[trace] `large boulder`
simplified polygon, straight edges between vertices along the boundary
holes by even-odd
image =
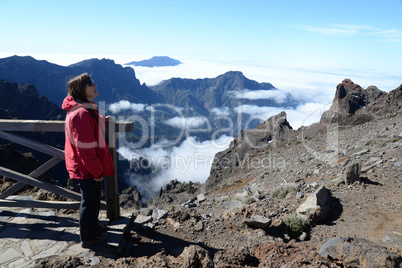
[[[361,163],[359,162],[353,162],[346,167],[344,173],[345,184],[348,185],[348,184],[352,184],[360,179],[361,167]]]
[[[331,196],[331,192],[324,186],[322,186],[313,193],[297,208],[296,213],[306,218],[311,220],[312,222],[317,223],[326,219],[328,215],[330,208]]]
[[[319,252],[320,255],[336,262],[342,267],[399,267],[402,261],[402,256],[396,253],[390,252],[387,248],[380,246],[361,238],[348,238],[334,237],[325,243],[321,248]]]

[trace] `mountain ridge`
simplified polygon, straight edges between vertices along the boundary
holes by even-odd
[[[44,61],[39,61],[29,56],[20,57],[19,55],[6,58],[0,59],[0,78],[12,82],[32,84],[36,87],[40,95],[45,96],[50,100],[60,105],[67,94],[67,83],[69,79],[85,72],[89,73],[94,80],[98,83],[98,90],[100,93],[99,100],[106,100],[114,102],[122,99],[126,99],[133,102],[152,103],[161,101],[145,84],[140,84],[140,81],[135,77],[135,73],[133,69],[129,67],[123,67],[117,64],[113,60],[103,59],[92,59],[86,60],[67,66],[62,66]]]
[[[125,65],[129,65],[145,67],[161,67],[176,66],[182,64],[182,62],[178,60],[171,58],[167,56],[155,56],[149,59],[138,61],[133,61],[125,64]]]
[[[150,89],[159,94],[162,95],[167,102],[173,105],[181,106],[186,102],[191,102],[189,96],[193,96],[198,100],[203,103],[203,107],[200,109],[202,114],[207,114],[214,108],[220,108],[227,107],[232,108],[237,107],[239,100],[234,99],[232,93],[247,90],[251,91],[256,90],[277,90],[272,84],[265,82],[259,83],[244,76],[242,72],[238,71],[229,71],[214,78],[201,78],[197,79],[179,78],[173,78],[165,80],[154,86],[150,86]],[[286,105],[283,103],[279,104],[273,100],[251,100],[243,99],[241,100],[242,104],[252,104],[264,106],[275,106],[273,107],[285,106],[294,107],[296,103],[288,93]],[[188,97],[177,98],[177,95],[181,93],[183,95],[187,95]]]
[[[274,98],[266,99],[255,99],[239,98],[235,94],[256,90],[276,90],[272,84],[265,82],[261,83],[247,78],[240,71],[229,71],[214,78],[192,79],[173,78],[163,81],[158,85],[149,88],[145,83],[141,84],[135,76],[135,72],[133,68],[120,65],[109,59],[88,59],[66,66],[61,66],[44,61],[39,61],[29,56],[25,57],[14,56],[0,59],[0,78],[13,82],[22,82],[35,85],[39,93],[60,106],[67,93],[66,85],[69,79],[84,72],[88,72],[98,85],[99,97],[95,100],[99,102],[103,101],[107,104],[117,103],[122,100],[149,105],[164,103],[184,109],[182,115],[186,117],[202,116],[212,119],[216,118],[215,114],[211,112],[213,108],[220,109],[236,109],[239,105],[246,104],[258,106],[289,107],[294,107],[298,104],[288,93],[284,102],[278,103]],[[246,114],[240,117],[238,113],[233,112],[227,115],[231,122],[240,122],[245,125],[250,115]],[[228,120],[216,121],[215,128],[225,128],[229,124]],[[164,114],[169,113],[168,117],[178,117],[174,110],[165,107]],[[131,137],[138,137],[142,131],[137,126],[136,133]],[[117,115],[131,115],[129,111],[120,111]],[[147,117],[151,116],[145,112],[141,114]],[[163,133],[159,133],[160,137],[167,136]],[[239,131],[237,123],[235,133]],[[162,115],[160,121],[167,117]],[[173,135],[177,132],[167,131]]]

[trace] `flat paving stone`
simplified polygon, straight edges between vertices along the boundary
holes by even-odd
[[[35,260],[51,256],[58,255],[65,249],[69,246],[68,245],[65,241],[57,243],[56,244],[46,250],[41,252],[32,258],[32,260]]]
[[[88,252],[91,250],[88,248],[83,248],[81,245],[81,243],[76,243],[78,244],[74,244],[74,245],[69,247],[69,250],[79,254],[86,252]]]
[[[33,252],[31,247],[28,241],[27,240],[23,240],[25,241],[22,241],[21,246],[20,244],[21,249],[25,256],[29,257],[33,255]]]
[[[22,259],[19,259],[8,264],[8,268],[15,268],[28,267],[30,263],[25,260],[21,258]]]
[[[103,224],[108,223],[107,240],[103,243],[87,249],[82,248],[79,235],[78,212],[70,215],[62,214],[58,215],[56,210],[32,208],[26,209],[8,207],[0,211],[0,245],[0,268],[17,267],[32,267],[37,260],[48,257],[55,256],[80,256],[88,261],[87,263],[94,266],[102,265],[101,260],[98,256],[102,256],[106,258],[114,258],[117,256],[120,242],[123,237],[123,229],[130,222],[131,213],[110,222],[106,217],[106,213],[101,213],[100,220]],[[25,198],[30,200],[30,197]]]
[[[56,241],[48,239],[35,239],[30,242],[36,247],[36,248],[39,252],[42,251],[43,251],[54,245],[56,242]]]
[[[22,257],[22,254],[13,248],[9,248],[5,250],[5,251],[0,254],[0,264],[2,264],[14,259]]]

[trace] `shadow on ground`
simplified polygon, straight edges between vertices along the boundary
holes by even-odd
[[[0,239],[4,238],[13,239],[42,239],[62,241],[72,242],[76,242],[80,241],[79,235],[69,232],[69,227],[73,228],[78,226],[78,220],[69,217],[59,216],[44,216],[25,213],[19,213],[8,211],[0,211]]]

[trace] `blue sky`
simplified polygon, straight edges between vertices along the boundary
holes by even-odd
[[[375,65],[391,70],[397,67],[402,58],[402,21],[400,17],[402,10],[402,0],[368,1],[353,0],[343,1],[311,1],[307,0],[279,1],[193,0],[167,0],[131,1],[125,0],[103,1],[60,1],[0,0],[2,35],[0,50],[1,54],[44,54],[77,55],[122,55],[136,58],[143,55],[166,55],[179,58],[186,57],[241,60],[286,63],[298,66],[312,65],[357,68],[371,68]]]
[[[348,77],[365,88],[373,84],[386,91],[394,89],[401,84],[402,78],[400,67],[402,60],[402,0],[343,0],[335,1],[313,0],[285,0],[281,1],[259,0],[242,1],[234,0],[149,0],[145,1],[129,0],[56,1],[52,0],[0,0],[0,22],[1,28],[0,57],[15,55],[28,55],[65,66],[89,58],[109,58],[120,64],[156,56],[170,56],[186,63],[173,68],[147,68],[135,67],[136,77],[150,85],[172,77],[195,78],[214,77],[231,70],[242,71],[246,77],[261,82],[268,82],[302,100],[317,103],[331,103],[337,83]]]
[[[318,79],[329,82],[332,89],[347,76],[364,87],[374,84],[385,90],[395,89],[401,82],[400,65],[402,61],[402,0],[345,0],[335,1],[313,0],[285,0],[281,1],[257,0],[244,1],[230,0],[151,0],[145,1],[129,0],[99,1],[0,0],[0,21],[2,36],[0,44],[0,57],[15,55],[29,55],[65,66],[89,58],[110,58],[121,64],[154,56],[166,55],[183,61],[198,60],[219,62],[226,65],[218,69],[212,62],[187,75],[190,79],[199,76],[215,76],[231,69],[244,71],[245,75],[260,82],[270,82],[289,91],[293,88],[320,87],[312,82],[308,85],[296,85],[288,80]],[[153,73],[165,78],[171,76],[186,76],[186,73],[162,69]],[[142,82],[155,83],[161,79],[146,80],[150,75],[146,70],[137,69]],[[249,66],[270,67],[258,71]]]
[[[136,77],[150,85],[172,77],[195,78],[214,77],[230,70],[242,71],[246,77],[261,82],[270,82],[282,92],[290,93],[303,103],[295,109],[286,109],[289,121],[294,128],[319,120],[320,114],[332,101],[337,84],[347,77],[364,88],[372,84],[383,90],[393,90],[402,83],[401,63],[402,59],[402,0],[247,0],[115,0],[111,1],[99,0],[68,0],[0,0],[0,23],[1,27],[0,58],[15,55],[30,55],[38,59],[62,65],[66,65],[90,58],[110,58],[121,64],[136,60],[142,60],[154,56],[168,56],[181,60],[184,64],[174,67],[153,68],[135,67]],[[242,107],[251,115],[267,118],[281,111],[271,107]],[[203,174],[197,168],[194,173],[200,174],[200,181],[205,180],[209,173],[208,167]],[[190,152],[177,155],[192,155],[195,150],[188,150],[184,143],[173,150],[183,149]],[[184,177],[182,173],[165,176],[167,180]]]

